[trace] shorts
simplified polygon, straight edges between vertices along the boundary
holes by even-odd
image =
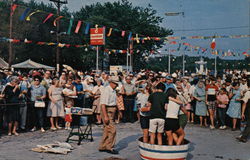
[[[70,118],[70,115],[66,114],[65,117],[65,122],[72,122],[72,118]]]
[[[149,117],[145,116],[141,116],[140,114],[140,124],[142,129],[149,129]]]
[[[207,108],[213,110],[217,109],[216,108],[216,101],[208,101],[208,103]]]
[[[184,129],[187,124],[187,116],[184,114],[178,116],[179,122],[180,127]]]
[[[165,130],[168,131],[172,131],[173,132],[177,131],[180,127],[179,120],[178,119],[166,118],[165,126]]]
[[[149,124],[149,132],[154,133],[156,133],[157,130],[157,133],[162,133],[164,132],[164,128],[165,120],[160,118],[156,118],[154,119],[150,119],[149,122],[150,126]]]

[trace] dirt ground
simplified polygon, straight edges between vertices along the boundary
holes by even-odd
[[[46,133],[41,133],[41,131],[22,133],[18,136],[3,136],[0,140],[0,160],[42,160],[40,159],[49,160],[53,159],[56,160],[124,160],[139,160],[140,158],[137,140],[141,135],[140,124],[137,122],[133,124],[129,123],[117,125],[117,138],[116,147],[119,151],[119,155],[111,155],[107,153],[102,153],[98,151],[98,147],[102,133],[102,126],[93,126],[93,130],[94,142],[89,142],[85,141],[80,145],[78,147],[77,142],[70,142],[75,149],[67,155],[61,155],[45,153],[37,153],[30,150],[37,145],[42,145],[52,143],[55,141],[64,142],[70,132],[65,130],[53,131],[46,131]],[[190,160],[250,160],[250,141],[245,144],[240,143],[235,140],[235,137],[239,135],[239,131],[232,132],[230,129],[224,131],[220,130],[211,130],[207,128],[201,128],[196,125],[189,124],[186,129],[186,138],[190,140],[191,142],[187,159]]]

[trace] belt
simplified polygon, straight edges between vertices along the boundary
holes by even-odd
[[[106,105],[106,107],[117,107],[115,106],[110,106]]]

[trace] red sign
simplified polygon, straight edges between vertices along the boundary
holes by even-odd
[[[90,31],[90,45],[105,45],[105,29],[104,27],[102,28],[91,28]]]

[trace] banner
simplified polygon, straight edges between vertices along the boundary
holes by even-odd
[[[97,45],[97,46],[101,45],[105,45],[105,28],[103,27],[101,28],[91,28],[90,31],[90,45],[95,45],[93,46]]]

